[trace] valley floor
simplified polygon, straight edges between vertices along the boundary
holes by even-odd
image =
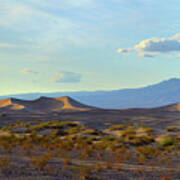
[[[1,129],[0,130],[0,180],[72,180],[83,180],[87,179],[96,180],[172,180],[180,180],[180,114],[175,112],[149,112],[137,110],[128,111],[98,110],[97,111],[77,112],[65,112],[60,114],[56,113],[48,114],[1,113],[0,120]]]

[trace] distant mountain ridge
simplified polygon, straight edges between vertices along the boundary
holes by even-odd
[[[78,92],[67,92],[45,93],[37,93],[23,94],[19,94],[7,96],[1,96],[0,99],[4,98],[13,97],[17,98],[30,100],[35,99],[41,96],[55,97],[64,96],[69,96],[83,103],[88,105],[103,108],[112,109],[116,109],[139,108],[151,108],[169,105],[170,104],[178,104],[180,101],[180,79],[176,78],[173,78],[156,84],[141,88],[131,89],[127,89],[108,91],[104,91],[86,92],[82,91]]]

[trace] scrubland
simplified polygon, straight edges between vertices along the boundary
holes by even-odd
[[[154,179],[163,180],[176,180],[180,179],[180,127],[176,126],[168,126],[160,131],[158,126],[145,126],[147,119],[136,119],[114,122],[100,121],[104,124],[103,128],[95,125],[90,127],[91,122],[83,123],[83,121],[53,120],[44,120],[22,121],[10,122],[4,126],[3,119],[7,116],[3,113],[2,118],[2,124],[0,131],[0,179],[4,180],[9,179],[21,180],[22,179],[37,180],[46,179],[50,180],[61,179],[78,179],[83,180],[87,179],[98,180],[103,179],[108,180],[112,179],[129,180],[150,180]]]

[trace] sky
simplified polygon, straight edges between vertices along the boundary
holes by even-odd
[[[180,22],[179,24],[180,15],[179,10],[180,4],[180,0],[78,0],[0,0],[0,80],[1,84],[0,89],[0,95],[14,94],[19,93],[42,92],[79,91],[111,90],[115,89],[132,88],[140,87],[152,84],[175,77],[180,79]]]

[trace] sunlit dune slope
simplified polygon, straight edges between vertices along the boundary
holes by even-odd
[[[158,108],[159,109],[163,111],[167,111],[176,112],[180,112],[180,105],[178,102],[177,104],[173,104],[165,106]]]

